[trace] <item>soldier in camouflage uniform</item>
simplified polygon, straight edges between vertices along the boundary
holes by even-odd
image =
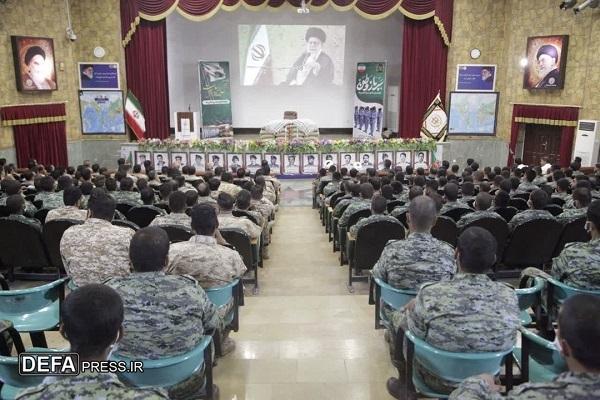
[[[397,218],[387,215],[386,216],[387,206],[387,200],[380,195],[377,195],[372,198],[371,207],[372,215],[366,218],[362,218],[354,225],[350,228],[350,232],[352,236],[356,237],[357,233],[360,228],[369,224],[373,222],[385,221],[401,225]]]
[[[373,186],[369,183],[365,183],[360,185],[360,200],[356,201],[350,203],[344,211],[340,218],[338,222],[338,227],[343,228],[347,226],[351,215],[361,210],[369,210],[371,207],[371,200],[373,196],[374,192]]]
[[[411,201],[417,197],[423,195],[423,188],[419,186],[412,186],[409,191],[406,203],[402,206],[398,206],[393,209],[390,215],[396,218],[403,214],[407,212],[410,206]]]
[[[113,193],[112,194],[114,198],[117,203],[125,203],[135,205],[139,205],[143,204],[139,193],[132,190],[134,185],[133,180],[129,177],[125,177],[121,179],[119,188],[121,189]]]
[[[78,353],[81,361],[105,361],[112,349],[123,336],[123,322],[124,316],[123,303],[118,293],[107,286],[98,284],[91,284],[74,291],[67,296],[61,307],[61,334],[70,341],[70,350]],[[127,386],[118,379],[114,373],[85,372],[77,376],[47,376],[40,385],[23,390],[16,398],[20,400],[41,400],[52,399],[59,400],[76,399],[147,400],[168,399],[167,393],[161,389],[140,389]]]
[[[249,235],[252,240],[258,240],[260,237],[262,232],[262,228],[251,221],[247,218],[243,217],[236,217],[232,215],[233,205],[233,197],[226,193],[220,193],[217,201],[219,206],[220,211],[218,215],[219,228],[236,228],[240,229]]]
[[[233,184],[233,175],[229,172],[223,172],[221,179],[221,183],[219,187],[219,191],[223,193],[227,193],[235,198],[242,189],[240,186]]]
[[[198,185],[198,193],[199,197],[198,198],[197,203],[200,204],[206,203],[211,205],[217,209],[218,209],[217,201],[213,198],[211,196],[211,191],[209,185],[206,183],[202,183]]]
[[[484,192],[480,192],[476,197],[474,204],[475,212],[470,213],[463,215],[457,223],[458,230],[464,229],[468,225],[472,223],[481,219],[488,218],[498,219],[504,221],[504,220],[500,215],[495,212],[490,210],[493,201],[493,197],[489,194]]]
[[[258,185],[254,185],[251,190],[251,209],[255,210],[260,212],[265,219],[268,220],[274,215],[275,209],[274,205],[267,199],[263,197],[264,187]]]
[[[342,179],[340,172],[337,171],[333,173],[333,175],[332,180],[324,187],[323,192],[323,196],[327,197],[333,194],[337,191],[339,190]]]
[[[39,186],[42,191],[35,196],[34,201],[42,201],[42,208],[51,209],[60,207],[64,205],[62,198],[62,193],[58,194],[59,193],[54,192],[54,179],[50,176],[45,176],[40,179],[40,186]]]
[[[130,273],[129,256],[129,243],[134,233],[130,228],[115,226],[111,224],[115,210],[115,200],[101,188],[94,189],[90,198],[89,207],[90,216],[83,224],[70,227],[65,232],[61,240],[60,247],[61,254],[65,268],[75,285],[80,286],[90,283],[100,282],[115,276],[125,276]]]
[[[585,188],[578,188],[573,191],[572,197],[574,202],[575,208],[568,208],[563,210],[563,212],[556,217],[558,221],[565,225],[575,220],[586,216],[587,209],[592,199],[589,189]]]
[[[559,198],[563,200],[564,201],[566,201],[569,196],[568,191],[570,187],[570,183],[568,179],[566,178],[560,178],[556,183],[556,189],[555,187],[556,192],[551,195],[552,198]]]
[[[340,218],[347,205],[355,201],[360,201],[360,185],[349,181],[344,183],[348,191],[349,191],[350,197],[343,196],[336,204],[333,210],[332,214],[332,218]]]
[[[472,227],[465,230],[458,238],[456,260],[460,271],[452,280],[422,285],[416,298],[404,308],[394,313],[394,325],[408,330],[434,347],[453,352],[492,352],[510,350],[515,345],[517,330],[520,325],[518,300],[514,290],[505,284],[492,281],[486,274],[495,263],[496,253],[496,240],[489,232],[479,227]],[[417,373],[426,384],[436,392],[449,393],[458,385],[454,382],[446,381],[430,372],[415,359],[415,368]],[[397,378],[389,378],[388,390],[397,397],[401,383]]]
[[[473,183],[474,182],[466,181],[461,184],[461,196],[458,200],[458,203],[461,203],[468,206],[468,202],[475,199],[474,193],[475,187]]]
[[[34,227],[37,230],[41,232],[42,230],[42,224],[37,219],[33,218],[29,218],[23,215],[25,207],[25,201],[23,197],[19,194],[8,196],[6,202],[6,206],[9,216],[4,218],[6,219],[18,221]]]
[[[548,202],[548,196],[545,191],[538,189],[531,192],[528,202],[530,209],[517,213],[509,222],[509,230],[512,232],[519,226],[529,221],[543,219],[556,220],[552,214],[544,209]]]
[[[525,179],[517,188],[516,193],[524,193],[531,192],[531,191],[539,189],[539,188],[535,183],[534,185],[534,181],[537,175],[535,170],[531,168],[529,169],[528,169],[525,175]]]
[[[558,321],[558,338],[559,348],[570,370],[559,375],[551,381],[540,383],[524,383],[512,389],[506,396],[502,396],[491,375],[485,374],[466,379],[450,396],[450,400],[499,400],[503,399],[512,400],[596,400],[600,399],[600,341],[596,340],[600,337],[600,325],[594,316],[600,315],[600,298],[588,295],[576,295],[566,300],[562,307]]]
[[[454,183],[447,183],[444,188],[444,193],[445,203],[442,207],[440,213],[443,214],[455,208],[460,208],[471,209],[465,202],[458,201],[458,191],[459,193],[458,186]]]
[[[193,349],[201,340],[206,331],[222,329],[222,320],[218,315],[216,306],[211,302],[204,291],[192,277],[185,275],[167,275],[163,270],[167,265],[169,250],[169,240],[166,232],[157,227],[147,227],[136,232],[131,241],[130,248],[131,263],[135,272],[129,276],[112,278],[105,282],[122,296],[125,307],[125,316],[123,325],[125,334],[118,350],[119,354],[135,359],[156,359],[172,357],[183,354]],[[204,382],[203,371],[199,371],[184,381],[168,389],[171,398],[198,398]]]
[[[434,202],[430,197],[421,195],[413,199],[409,208],[407,221],[409,225],[409,236],[404,240],[397,240],[389,241],[372,270],[373,277],[378,278],[398,289],[411,289],[416,290],[424,283],[451,279],[457,271],[454,259],[454,251],[450,245],[433,237],[430,233],[431,229],[435,223],[437,215]],[[386,319],[391,320],[392,309],[385,305],[382,309]]]
[[[169,196],[169,206],[171,213],[169,214],[156,216],[150,224],[150,226],[173,225],[179,225],[191,229],[191,218],[185,213],[186,207],[186,195],[182,192],[176,191]]]
[[[82,196],[81,191],[78,187],[72,186],[63,190],[63,199],[65,206],[50,210],[47,215],[45,221],[46,223],[53,220],[60,219],[66,219],[84,221],[87,217],[87,211],[79,208]]]
[[[22,195],[21,188],[21,184],[17,180],[11,179],[5,179],[1,181],[1,186],[5,194],[0,197],[0,205],[5,206],[7,198],[12,195],[17,194]],[[38,209],[30,202],[25,199],[24,210],[24,215],[28,217],[33,218],[35,213]]]

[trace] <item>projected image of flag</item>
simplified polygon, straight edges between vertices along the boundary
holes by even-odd
[[[256,30],[249,44],[247,51],[243,82],[244,85],[254,85],[261,81],[261,83],[268,83],[264,81],[269,79],[267,72],[269,69],[271,51],[269,43],[269,37],[266,25],[259,25]]]

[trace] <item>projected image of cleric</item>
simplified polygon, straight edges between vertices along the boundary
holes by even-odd
[[[291,85],[313,85],[332,84],[334,76],[334,66],[332,60],[329,55],[322,51],[322,47],[326,40],[326,34],[321,28],[311,27],[307,29],[305,36],[306,49],[300,56],[292,66],[284,83]]]

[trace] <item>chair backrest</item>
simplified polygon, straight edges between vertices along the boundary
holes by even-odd
[[[380,288],[380,297],[382,301],[391,307],[396,310],[402,307],[416,297],[417,291],[408,289],[398,289],[391,286],[384,282],[378,278],[374,278],[376,283]]]
[[[449,210],[442,214],[442,216],[450,217],[451,218],[456,222],[464,215],[473,212],[473,210],[472,209],[464,208],[453,208]]]
[[[474,208],[474,205],[475,199],[472,199],[467,201],[467,205],[472,208]]]
[[[556,216],[562,213],[563,211],[562,207],[558,205],[554,204],[548,204],[544,209],[548,211],[554,216]]]
[[[10,213],[8,209],[5,205],[0,205],[0,217],[7,217],[11,214]]]
[[[557,304],[561,304],[568,298],[574,296],[578,294],[588,294],[600,297],[600,290],[591,290],[581,289],[569,286],[553,278],[550,277],[546,278],[548,284],[553,287],[548,289],[552,292],[552,300]]]
[[[347,229],[349,230],[350,227],[357,223],[360,218],[366,218],[370,216],[371,214],[371,210],[369,209],[362,209],[364,210],[359,210],[350,215],[348,219]]]
[[[557,375],[568,370],[565,360],[561,355],[555,344],[539,336],[527,329],[521,329],[522,347],[528,346],[527,347],[530,359],[532,359],[539,365],[548,371],[549,373]],[[531,382],[539,382],[532,370],[530,361],[529,377]]]
[[[235,286],[239,284],[239,279],[235,279],[235,280],[228,284],[223,286],[208,288],[204,289],[208,297],[215,306],[219,307],[226,304],[230,301],[234,295]]]
[[[46,376],[23,375],[19,375],[18,357],[6,356],[0,356],[0,380],[3,384],[2,390],[0,396],[4,399],[8,399],[15,398],[18,392],[19,392],[26,388],[33,387],[41,384],[45,377]],[[61,352],[62,350],[42,348],[32,348],[25,351],[28,353],[34,353],[38,352],[42,353],[55,352]]]
[[[387,209],[388,213],[392,213],[390,212],[396,207],[405,205],[405,202],[401,200],[391,200],[393,201],[389,201],[387,205]]]
[[[543,279],[539,278],[533,278],[532,286],[521,288],[515,289],[519,304],[519,310],[524,311],[537,304],[541,298],[541,293],[545,285]]]
[[[52,305],[59,301],[63,285],[71,278],[65,277],[41,286],[31,288],[14,290],[4,290],[0,291],[0,319],[12,321],[22,320],[27,320],[26,315],[36,313],[43,309],[50,309]],[[19,330],[26,331],[25,327],[20,327]],[[38,321],[30,321],[35,324]]]
[[[45,220],[47,215],[50,210],[51,209],[43,208],[38,210],[34,213],[34,218],[35,218],[41,222],[43,225],[45,222]]]
[[[242,258],[248,270],[254,270],[253,253],[250,237],[246,233],[239,229],[231,228],[225,229],[220,229],[220,232],[223,238],[236,249]]]
[[[128,211],[135,206],[133,204],[125,203],[120,203],[120,202],[116,204],[116,209],[124,215],[127,215]]]
[[[138,226],[133,222],[126,220],[118,220],[114,219],[112,222],[113,225],[117,226],[126,227],[134,230],[135,231],[139,230],[141,228]]]
[[[482,218],[472,222],[463,228],[463,230],[474,226],[483,228],[489,232],[493,235],[497,242],[497,260],[501,260],[504,249],[506,245],[507,239],[509,234],[509,230],[508,225],[504,219],[496,218]]]
[[[446,242],[455,247],[457,242],[458,234],[458,229],[453,219],[449,217],[445,216],[439,216],[434,226],[431,231],[432,236],[438,239]]]
[[[377,221],[366,224],[358,230],[355,244],[353,268],[358,269],[371,269],[380,257],[386,244],[391,240],[397,239],[398,240],[404,239],[405,235],[404,227],[400,224],[387,221]]]
[[[519,210],[518,209],[514,207],[509,206],[507,207],[499,208],[494,210],[494,213],[495,212],[501,216],[506,222],[508,222],[517,214]]]
[[[41,209],[43,206],[43,201],[41,200],[36,200],[32,201],[32,202],[37,209]]]
[[[153,204],[155,207],[160,208],[164,210],[168,213],[172,212],[171,211],[169,205],[165,203],[157,203]]]
[[[563,226],[557,220],[543,219],[538,219],[526,222],[516,228],[510,237],[503,258],[503,263],[508,266],[514,267],[539,266],[551,260]]]
[[[158,210],[148,207],[141,206],[137,206],[129,209],[127,213],[127,219],[134,223],[141,228],[146,227],[151,223],[154,218],[160,214]]]
[[[567,243],[576,242],[588,242],[591,238],[590,234],[585,230],[585,223],[587,218],[585,216],[567,223],[564,227],[561,234],[554,252],[554,256],[558,256]]]
[[[3,234],[0,237],[0,260],[4,266],[13,267],[26,267],[37,268],[51,265],[42,238],[42,233],[32,226],[23,222],[9,219],[0,219],[0,230]]]
[[[171,243],[175,243],[180,242],[187,241],[194,236],[194,232],[190,229],[184,226],[178,225],[160,225],[159,227],[166,231],[167,234]]]
[[[212,336],[203,336],[200,342],[190,351],[178,356],[171,357],[154,360],[142,360],[144,371],[143,373],[118,373],[119,378],[130,385],[139,388],[162,387],[169,387],[185,380],[201,369],[205,363],[205,351],[210,345],[212,341]],[[123,361],[128,362],[132,360],[119,354],[113,354],[110,360]],[[206,367],[211,368],[208,364]]]
[[[51,264],[56,268],[58,268],[64,271],[64,268],[60,251],[60,241],[65,231],[72,226],[82,224],[82,221],[70,219],[55,219],[47,222],[43,227],[43,238],[47,249]]]
[[[408,210],[405,210],[404,212],[395,216],[405,227],[408,227],[407,218]]]
[[[516,197],[512,197],[509,201],[508,205],[517,209],[521,211],[528,209],[528,207],[527,200],[525,200],[521,198]]]
[[[233,216],[238,217],[245,217],[251,220],[254,224],[259,225],[259,221],[252,215],[249,213],[243,210],[233,210],[232,213]]]
[[[506,351],[479,353],[468,353],[450,352],[433,347],[423,340],[417,337],[411,331],[405,331],[406,338],[414,344],[414,355],[421,365],[438,377],[453,382],[461,382],[468,377],[485,373],[495,375],[499,372],[504,359],[506,355],[512,352],[512,348]]]
[[[345,192],[340,192],[332,195],[330,199],[330,206],[334,208],[338,201],[338,199],[339,199],[345,195]]]
[[[551,201],[552,203],[557,205],[561,207],[564,206],[565,202],[566,201],[561,198],[557,197],[551,197]]]
[[[515,198],[522,199],[526,201],[528,201],[529,200],[530,194],[529,192],[525,193],[516,193],[511,196],[511,198]]]

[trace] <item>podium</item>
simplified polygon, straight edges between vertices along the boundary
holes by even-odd
[[[174,112],[175,128],[175,138],[178,140],[190,141],[196,139],[200,139],[200,127],[198,123],[198,112]]]

